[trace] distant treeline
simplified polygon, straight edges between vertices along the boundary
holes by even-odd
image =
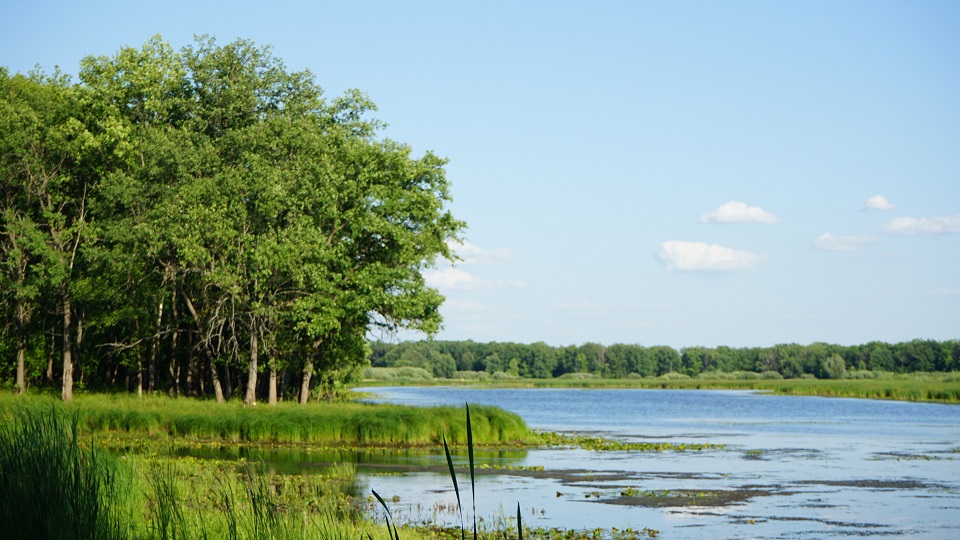
[[[529,378],[549,378],[581,373],[607,378],[654,377],[676,372],[693,377],[706,372],[752,372],[789,378],[813,377],[820,378],[842,378],[851,372],[943,372],[957,370],[960,356],[960,341],[917,340],[893,344],[878,342],[849,346],[824,343],[801,344],[780,344],[769,347],[686,347],[678,350],[668,346],[648,346],[625,344],[604,345],[589,343],[577,346],[554,347],[541,342],[530,344],[506,343],[478,343],[471,341],[426,341],[395,343],[372,342],[370,359],[372,367],[414,367],[426,369],[436,377],[453,378],[460,372],[482,372]]]

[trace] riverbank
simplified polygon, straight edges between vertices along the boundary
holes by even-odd
[[[169,538],[330,539],[357,538],[392,539],[373,496],[355,496],[356,465],[349,461],[318,464],[313,474],[284,474],[258,459],[199,459],[178,451],[187,440],[197,447],[207,444],[259,447],[304,445],[313,447],[332,442],[340,447],[365,444],[391,445],[397,448],[445,439],[454,444],[468,444],[472,461],[473,442],[498,446],[541,442],[517,416],[493,407],[471,406],[469,421],[462,407],[413,407],[343,403],[244,408],[236,404],[153,396],[147,397],[91,395],[66,405],[46,396],[5,396],[0,399],[0,512],[11,538],[165,539]],[[429,524],[405,524],[398,530],[406,540],[456,538],[461,531]],[[479,531],[479,539],[516,538],[516,523],[509,520]],[[590,538],[589,532],[524,529],[527,538]],[[657,531],[619,531],[611,538],[633,540]],[[343,428],[368,421],[381,425],[374,432]],[[572,438],[545,444],[576,444]],[[329,421],[338,415],[340,424]]]
[[[464,386],[486,388],[586,388],[704,390],[750,390],[771,392],[776,394],[894,400],[904,401],[960,404],[960,375],[953,373],[941,374],[922,374],[892,375],[888,378],[864,379],[718,379],[679,377],[608,379],[603,378],[499,379],[495,381],[482,381],[467,379],[389,380],[384,381],[370,379],[362,381],[363,386]]]

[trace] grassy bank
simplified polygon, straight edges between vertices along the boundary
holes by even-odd
[[[583,378],[529,379],[522,378],[500,379],[493,381],[481,381],[469,379],[391,380],[387,381],[367,380],[363,384],[368,386],[389,385],[456,385],[507,388],[599,388],[756,390],[788,395],[799,395],[897,400],[923,402],[960,403],[960,375],[955,373],[941,374],[920,373],[903,375],[890,374],[877,378],[826,380],[820,379],[704,378],[693,378],[677,375],[652,378],[607,379],[597,377]]]
[[[273,406],[243,407],[238,401],[220,404],[210,401],[159,396],[103,395],[78,396],[70,403],[64,404],[51,397],[36,396],[22,397],[6,395],[0,397],[0,415],[14,406],[41,410],[57,408],[77,417],[81,433],[104,433],[117,432],[232,442],[283,443],[303,443],[325,445],[439,445],[443,433],[452,444],[465,444],[466,426],[462,407],[417,407],[355,403],[312,403],[305,405],[283,403]],[[518,415],[492,407],[475,406],[473,410],[474,441],[486,445],[533,442],[537,439]]]
[[[68,411],[46,399],[4,399],[0,427],[0,516],[4,521],[4,538],[90,540],[268,539],[337,540],[363,538],[370,540],[437,540],[469,537],[468,529],[415,526],[386,527],[374,498],[354,499],[351,495],[356,469],[352,464],[335,464],[315,474],[280,475],[259,464],[150,455],[115,455],[97,450],[92,437],[82,435],[78,410]],[[519,505],[516,519],[494,523],[493,528],[474,530],[473,539],[494,540],[565,538],[573,540],[596,538],[600,531],[572,531],[521,527]],[[613,540],[632,540],[657,536],[656,530],[626,530],[611,532]],[[478,416],[475,412],[465,418],[467,435],[472,433]],[[450,452],[446,449],[447,461],[455,490],[457,483]],[[473,446],[468,442],[470,461],[470,482],[473,486]],[[377,499],[387,511],[386,502],[378,495]]]
[[[385,528],[364,518],[359,507],[344,493],[355,472],[351,465],[337,465],[317,475],[282,476],[250,464],[136,456],[114,456],[97,450],[78,431],[77,417],[61,409],[14,406],[5,410],[5,421],[0,427],[0,515],[4,524],[3,538],[15,539],[138,540],[221,539],[303,539],[332,540],[363,538],[378,540],[391,538]],[[405,538],[416,540],[434,537],[414,529],[402,529]]]

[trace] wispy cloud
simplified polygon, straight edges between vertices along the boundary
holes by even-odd
[[[960,215],[944,216],[929,218],[900,217],[895,219],[883,227],[883,231],[888,233],[902,235],[929,235],[952,234],[960,233]]]
[[[944,288],[939,291],[939,295],[948,296],[955,296],[960,297],[960,288]]]
[[[461,259],[460,264],[469,265],[485,265],[492,264],[506,260],[510,258],[511,254],[510,250],[505,247],[501,247],[494,250],[485,249],[475,245],[467,241],[459,242],[450,240],[447,244],[453,252]]]
[[[673,241],[662,242],[659,257],[666,265],[668,269],[680,271],[722,271],[745,270],[751,269],[764,260],[764,256],[719,245],[699,242]]]
[[[814,240],[813,245],[815,248],[826,251],[842,252],[855,251],[863,247],[871,245],[875,243],[874,238],[863,236],[836,236],[830,233],[824,233]]]
[[[428,285],[437,289],[452,290],[502,289],[507,288],[521,288],[525,286],[523,282],[514,280],[494,279],[485,279],[457,268],[432,269],[423,273]]]
[[[890,202],[886,197],[880,194],[878,194],[868,198],[865,204],[866,208],[870,209],[879,210],[890,210],[895,208],[895,205]]]
[[[750,206],[745,203],[738,201],[730,201],[718,207],[716,210],[701,215],[699,221],[703,223],[776,223],[779,221],[775,215],[757,206]]]

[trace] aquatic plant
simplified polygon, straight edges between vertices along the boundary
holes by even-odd
[[[108,456],[97,451],[92,445],[85,447],[80,440],[76,415],[69,418],[61,411],[52,408],[48,410],[30,407],[21,407],[4,413],[13,420],[0,425],[0,520],[4,525],[3,537],[9,539],[114,539],[126,538],[126,525],[121,507],[124,478],[118,471],[117,463]]]
[[[472,535],[474,540],[478,540],[478,524],[476,512],[475,460],[472,423],[469,404],[466,404],[466,429],[468,458],[470,477],[473,522]],[[466,529],[464,525],[462,503],[456,472],[452,457],[445,435],[442,436],[444,451],[449,472],[457,500],[457,509],[461,520],[460,532],[461,540],[466,540]],[[399,535],[391,513],[385,501],[376,491],[371,491],[385,511],[387,527],[391,540],[399,540]],[[521,507],[518,502],[516,516],[517,522],[518,540],[523,540],[523,529]]]

